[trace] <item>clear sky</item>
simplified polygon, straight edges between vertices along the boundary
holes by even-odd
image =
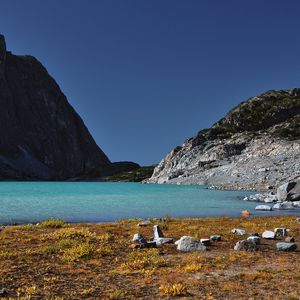
[[[300,87],[300,0],[253,0],[249,1],[233,0],[87,0],[18,0],[0,0],[0,32],[5,34],[8,48],[16,54],[30,54],[36,56],[56,80],[72,105],[81,116],[98,144],[112,161],[131,160],[145,165],[159,162],[170,150],[205,127],[209,127],[239,102],[267,90]]]

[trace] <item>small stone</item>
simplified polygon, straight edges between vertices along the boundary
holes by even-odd
[[[238,241],[234,247],[234,250],[237,251],[256,251],[257,249],[257,245],[254,243],[250,241],[244,240],[240,241]]]
[[[211,245],[210,239],[200,239],[200,241],[203,245],[207,246]]]
[[[175,244],[177,244],[177,249],[180,251],[188,252],[193,251],[206,251],[206,246],[204,245],[198,240],[192,237],[188,236],[184,236],[179,239],[181,240],[176,241]]]
[[[5,288],[1,288],[3,289],[0,289],[0,295],[3,296],[4,296],[8,294],[6,289]]]
[[[298,217],[297,219],[296,217],[296,222],[300,222],[300,217]]]
[[[234,234],[243,235],[247,232],[243,229],[234,228],[231,232]]]
[[[162,231],[158,225],[154,225],[153,227],[154,235],[154,240],[158,238],[163,238],[164,236]]]
[[[210,240],[213,241],[221,241],[221,236],[219,235],[212,235],[211,237],[210,235]]]
[[[249,237],[252,236],[260,237],[259,236],[259,234],[255,232],[251,232],[250,234],[249,232]]]
[[[173,242],[173,238],[158,238],[153,241],[158,245],[167,244],[167,243],[171,243]]]
[[[275,236],[278,237],[283,237],[287,235],[287,229],[285,228],[275,228]]]
[[[292,202],[284,202],[282,203],[276,203],[273,207],[274,210],[293,210],[295,209]]]
[[[290,242],[295,242],[295,241],[294,237],[286,237],[285,242],[292,243]]]
[[[280,242],[276,244],[276,246],[277,250],[282,251],[292,251],[296,250],[297,246],[295,243]]]
[[[271,231],[264,231],[262,235],[262,238],[269,239],[274,239],[275,237],[275,232]]]
[[[154,225],[153,228],[154,233],[154,237],[153,241],[156,242],[157,245],[165,244],[167,243],[171,243],[173,242],[173,238],[165,238],[162,231],[158,225]]]
[[[132,240],[133,244],[129,246],[131,247],[129,248],[152,248],[156,247],[156,242],[152,241],[148,242],[146,240],[142,234],[136,233],[133,238]]]
[[[134,234],[132,241],[132,242],[137,243],[146,243],[146,241],[143,235],[139,233],[135,233],[137,234]]]
[[[138,226],[142,227],[150,225],[152,223],[148,220],[138,223]]]
[[[271,211],[272,209],[273,208],[267,205],[259,205],[255,207],[255,210],[266,211]]]
[[[256,236],[249,236],[247,239],[247,241],[255,243],[257,245],[261,244],[260,243],[260,237]]]

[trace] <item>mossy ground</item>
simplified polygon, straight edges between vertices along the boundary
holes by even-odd
[[[123,172],[119,173],[109,176],[104,177],[103,180],[107,181],[116,182],[140,182],[151,177],[153,173],[155,166],[144,166],[146,167],[141,167],[135,170],[131,171]]]
[[[3,228],[0,233],[0,288],[5,288],[8,292],[7,298],[14,299],[156,299],[181,297],[185,299],[300,299],[300,244],[297,251],[288,253],[275,251],[276,240],[263,240],[259,250],[255,252],[235,252],[233,248],[236,242],[243,237],[231,234],[231,228],[242,228],[249,232],[261,232],[283,226],[290,229],[289,235],[296,237],[296,242],[300,242],[300,224],[291,216],[278,217],[177,219],[167,218],[165,222],[155,222],[145,227],[137,227],[138,220],[124,220],[113,223],[89,224],[66,224],[53,220],[44,222],[39,225],[11,226]],[[131,240],[134,233],[140,232],[150,239],[152,235],[153,224],[159,224],[166,235],[177,239],[184,235],[190,235],[197,238],[206,238],[213,234],[221,234],[222,241],[214,243],[207,252],[189,253],[179,253],[174,244],[164,245],[156,249],[130,249]]]

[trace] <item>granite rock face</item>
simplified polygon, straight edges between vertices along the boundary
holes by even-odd
[[[296,179],[300,176],[300,89],[270,91],[249,99],[231,110],[225,117],[208,129],[201,130],[196,136],[185,141],[183,145],[177,147],[164,158],[155,169],[153,175],[145,182],[154,183],[195,184],[205,184],[214,185],[222,188],[245,189],[258,189],[265,190],[272,187],[276,187],[285,182]]]
[[[119,165],[114,165],[97,145],[80,117],[71,106],[55,81],[39,61],[31,56],[17,56],[7,51],[4,36],[0,35],[0,162],[0,180],[63,180],[73,178],[92,178],[117,171]]]

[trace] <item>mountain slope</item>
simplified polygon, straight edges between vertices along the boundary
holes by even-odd
[[[258,96],[250,98],[233,109],[223,118],[210,128],[201,131],[194,137],[188,140],[181,146],[177,147],[166,156],[155,169],[153,175],[147,182],[154,183],[212,184],[228,188],[257,189],[265,189],[271,186],[276,186],[282,182],[300,175],[300,88],[291,90],[269,91]]]
[[[4,37],[0,34],[0,167],[0,179],[37,180],[62,180],[75,177],[96,177],[118,171],[116,167],[96,144],[82,120],[71,106],[55,81],[48,73],[41,63],[31,56],[17,56],[7,51]]]

